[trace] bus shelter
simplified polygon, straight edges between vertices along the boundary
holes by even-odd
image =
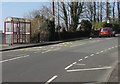
[[[5,19],[4,26],[4,40],[5,44],[17,44],[26,43],[30,43],[31,33],[31,21],[27,19],[22,18],[8,17]]]

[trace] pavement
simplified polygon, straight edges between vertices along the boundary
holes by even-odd
[[[41,46],[49,45],[56,44],[69,41],[73,41],[78,40],[87,39],[89,37],[82,37],[78,38],[68,39],[67,40],[55,41],[44,42],[38,43],[34,43],[30,44],[32,43],[28,44],[15,44],[11,45],[7,44],[0,44],[0,48],[1,46],[0,51],[5,51],[17,49],[26,48],[32,47]]]
[[[77,39],[73,41],[66,41],[58,43],[56,43],[52,45],[40,46],[30,47],[18,49],[9,50],[5,51],[3,49],[2,56],[3,60],[0,63],[2,63],[3,73],[2,71],[3,77],[3,82],[21,82],[21,84],[25,84],[22,82],[32,82],[33,84],[42,82],[43,83],[48,84],[52,82],[58,83],[58,82],[62,83],[66,82],[66,84],[74,84],[78,81],[78,84],[100,84],[103,82],[110,82],[107,84],[111,84],[111,82],[115,82],[117,84],[118,80],[118,76],[116,72],[118,72],[118,70],[116,69],[118,61],[118,51],[119,53],[118,46],[118,37],[114,37],[112,38],[99,38],[87,39],[81,40]]]

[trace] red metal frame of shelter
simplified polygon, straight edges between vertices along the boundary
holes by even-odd
[[[7,43],[6,40],[7,39],[6,35],[11,35],[11,39],[9,43],[11,44],[15,44],[26,43],[30,43],[31,33],[31,22],[27,22],[17,21],[5,21],[4,24],[4,39],[5,45]],[[6,27],[9,22],[11,25],[11,31],[6,31]],[[26,25],[29,24],[30,30],[29,28],[30,32],[28,32],[30,33],[26,32]],[[21,32],[20,33],[20,29],[23,24],[24,24],[24,27],[21,29],[25,31]],[[29,42],[27,42],[27,38],[26,38],[28,34],[29,38]],[[16,33],[15,31],[14,26],[15,28],[15,23],[17,25],[16,29]],[[15,34],[17,38],[15,39]],[[17,19],[19,19],[18,17]],[[14,41],[16,40],[16,42]],[[21,26],[21,24],[22,24],[22,25]],[[11,34],[8,34],[9,33]],[[22,33],[22,34],[21,35],[21,33]],[[24,39],[23,40],[23,38],[24,38]],[[22,41],[21,42],[21,40],[22,40]]]

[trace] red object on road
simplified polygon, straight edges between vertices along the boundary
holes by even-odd
[[[105,36],[109,36],[109,37],[113,36],[113,32],[112,28],[108,27],[105,27],[101,29],[99,33],[99,37]]]

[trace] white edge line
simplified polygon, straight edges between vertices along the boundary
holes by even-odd
[[[48,84],[58,77],[56,74],[55,76],[54,76],[45,83],[46,84]]]
[[[79,69],[67,70],[67,72],[71,72],[82,71],[86,71],[95,70],[108,69],[113,68],[111,67],[103,67],[101,68],[96,68],[84,69]]]
[[[17,57],[9,59],[8,59],[1,61],[0,62],[1,63],[14,60],[26,57],[30,56],[31,55],[26,55],[24,56]]]
[[[102,54],[104,51],[101,51]]]
[[[83,65],[83,66],[87,64],[74,64],[77,65]]]
[[[112,48],[114,48],[113,46]]]
[[[99,52],[95,53],[98,54],[99,54]]]

